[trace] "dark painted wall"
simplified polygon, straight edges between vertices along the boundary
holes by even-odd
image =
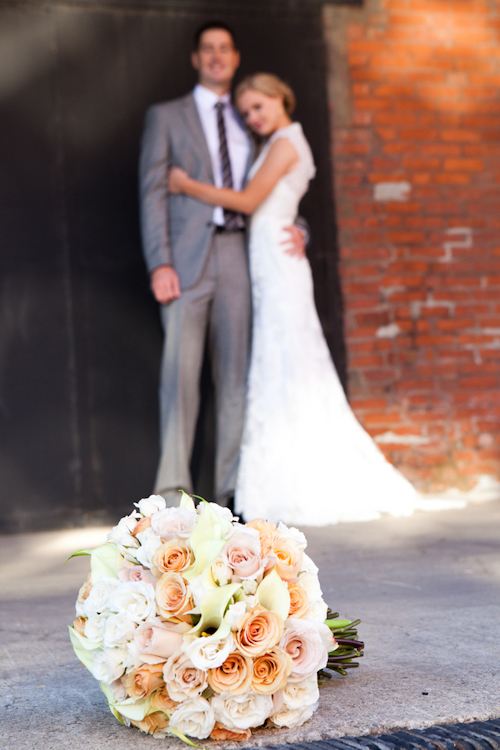
[[[188,60],[193,29],[209,17],[220,16],[234,25],[241,41],[242,60],[241,75],[260,69],[273,71],[290,81],[298,96],[297,116],[311,142],[319,173],[302,207],[314,235],[310,250],[319,309],[339,370],[344,372],[336,262],[323,53],[318,5],[282,0],[274,2],[141,2],[2,5],[0,0],[0,516],[3,530],[33,529],[118,518],[135,500],[150,493],[158,456],[157,385],[161,338],[156,306],[151,297],[140,251],[136,193],[138,149],[144,111],[149,104],[185,93],[196,82]],[[199,491],[210,492],[210,446],[200,429],[195,460]],[[199,453],[205,441],[204,460]]]

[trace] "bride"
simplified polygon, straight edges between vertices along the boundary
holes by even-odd
[[[331,358],[315,309],[311,271],[308,260],[290,255],[283,249],[284,228],[294,223],[299,203],[316,171],[311,151],[300,124],[290,119],[296,101],[290,88],[274,75],[261,73],[245,78],[236,89],[236,105],[249,128],[266,142],[249,175],[249,183],[241,192],[197,182],[179,168],[170,169],[170,192],[181,192],[205,202],[250,215],[249,255],[253,305],[253,333],[246,416],[235,499],[235,511],[247,518],[260,517],[295,525],[325,525],[341,521],[377,519],[381,513],[409,516],[419,504],[417,491],[388,461],[356,419],[346,399]]]

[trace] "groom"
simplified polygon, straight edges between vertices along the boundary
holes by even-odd
[[[140,191],[143,250],[154,296],[161,306],[161,315],[165,338],[160,377],[160,413],[161,455],[154,491],[164,496],[168,505],[178,505],[178,489],[193,492],[189,468],[199,407],[200,378],[206,335],[208,339],[216,397],[216,444],[215,495],[219,504],[232,506],[243,425],[250,340],[251,304],[244,217],[220,207],[215,208],[184,195],[168,193],[168,170],[170,166],[182,166],[195,180],[241,190],[254,155],[252,145],[241,122],[230,101],[230,89],[240,58],[233,32],[226,24],[217,21],[204,24],[195,35],[191,61],[198,74],[198,84],[192,92],[182,98],[150,107],[147,113],[142,141],[140,164]],[[292,250],[298,255],[304,254],[304,237],[299,227],[290,227]]]

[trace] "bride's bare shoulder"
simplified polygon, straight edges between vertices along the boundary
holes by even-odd
[[[290,139],[284,136],[275,139],[270,145],[266,160],[269,164],[279,164],[290,169],[294,167],[299,160],[299,155],[296,148]]]

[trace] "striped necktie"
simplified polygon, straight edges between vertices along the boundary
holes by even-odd
[[[220,101],[215,105],[217,112],[217,122],[219,138],[219,149],[223,182],[223,187],[233,189],[233,182],[227,142],[226,131],[224,122],[223,111],[225,106],[224,102]],[[235,231],[244,227],[244,223],[243,218],[241,214],[231,210],[224,209],[225,228],[229,231]]]

